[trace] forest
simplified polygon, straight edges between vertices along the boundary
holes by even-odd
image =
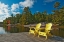
[[[11,24],[21,24],[21,25],[27,25],[27,24],[35,24],[35,23],[40,23],[40,22],[42,23],[42,22],[45,22],[48,23],[48,22],[51,22],[55,24],[64,25],[64,6],[61,6],[60,2],[55,2],[54,5],[53,5],[55,9],[54,10],[53,9],[51,14],[47,13],[47,11],[43,11],[43,12],[36,12],[33,14],[33,13],[31,13],[31,10],[29,9],[29,7],[26,7],[23,9],[23,12],[21,14],[16,14],[16,15],[11,14],[11,17],[9,17],[4,20],[3,20],[3,23],[5,25],[7,24],[7,20],[10,20]],[[61,7],[60,6],[61,6]]]

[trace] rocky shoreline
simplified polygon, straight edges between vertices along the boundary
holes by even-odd
[[[64,42],[64,38],[59,37],[55,36],[47,39],[46,41],[45,38],[46,37],[39,37],[39,39],[36,35],[35,38],[33,34],[29,34],[28,32],[23,32],[21,33],[14,33],[2,34],[0,36],[0,42]]]

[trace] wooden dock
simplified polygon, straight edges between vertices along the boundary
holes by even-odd
[[[41,37],[37,38],[39,37],[32,35],[34,34],[30,34],[27,32],[24,32],[20,33],[14,33],[2,34],[0,36],[0,42],[64,42],[64,39],[60,37],[55,36],[47,39],[46,41],[45,38],[46,37]]]

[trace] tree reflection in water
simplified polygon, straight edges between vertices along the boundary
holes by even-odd
[[[29,32],[29,28],[22,28],[21,26],[16,27],[14,26],[15,27],[10,27],[10,30],[7,30],[7,28],[5,29],[7,32],[14,33],[25,32]],[[60,29],[56,29],[52,30],[52,34],[57,36],[64,37],[64,28],[58,28]],[[24,31],[22,30],[24,29]]]
[[[3,27],[0,27],[0,34],[6,34],[7,33]]]

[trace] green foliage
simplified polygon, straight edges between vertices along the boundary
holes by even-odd
[[[12,13],[11,17],[6,18],[3,22],[5,24],[7,24],[7,20],[10,20],[11,22],[11,24],[15,24],[20,23],[22,25],[35,23],[44,22],[48,22],[57,23],[61,25],[64,25],[64,6],[63,6],[59,8],[60,4],[59,2],[55,2],[54,7],[55,9],[56,7],[55,11],[54,9],[52,14],[48,14],[47,11],[39,12],[35,12],[37,13],[32,14],[29,8],[30,7],[25,7],[22,13],[20,14],[16,14],[14,17]]]
[[[60,3],[59,2],[55,2],[54,7],[54,8],[58,8],[60,5]]]
[[[22,15],[19,21],[20,21],[21,24],[30,24],[28,23],[33,22],[31,21],[32,19],[32,15],[30,9],[29,11],[29,7],[25,7],[23,13],[22,11]]]

